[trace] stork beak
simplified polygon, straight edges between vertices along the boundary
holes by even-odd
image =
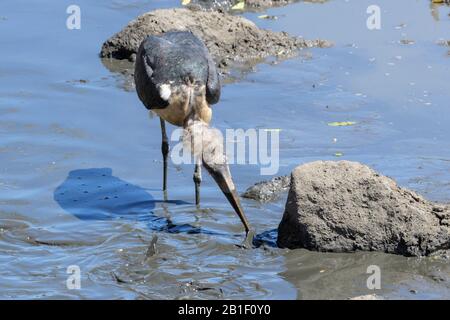
[[[216,182],[230,203],[242,222],[244,226],[247,235],[250,229],[248,221],[241,206],[238,194],[237,193],[227,164],[218,164],[208,165],[204,160],[203,163],[204,166]]]

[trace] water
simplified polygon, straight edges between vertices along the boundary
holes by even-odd
[[[387,298],[450,298],[450,269],[446,261],[432,258],[416,259],[378,253],[330,254],[275,248],[276,229],[283,213],[285,197],[267,206],[243,199],[243,205],[250,222],[258,234],[259,248],[247,250],[237,247],[243,240],[242,225],[213,182],[205,173],[202,189],[202,205],[200,210],[194,206],[193,166],[169,165],[169,202],[163,202],[159,120],[150,118],[133,91],[122,90],[122,76],[105,68],[98,56],[102,42],[138,15],[152,9],[179,6],[179,1],[77,1],[82,11],[82,29],[71,31],[65,28],[66,10],[72,1],[2,1],[0,8],[0,37],[2,45],[0,68],[0,243],[0,298],[80,298],[135,299],[212,298],[287,299],[342,298],[374,293],[366,287],[367,266],[379,265],[382,272],[382,289],[375,292]],[[335,48],[303,51],[299,57],[273,64],[261,64],[241,81],[224,87],[222,100],[214,109],[214,126],[222,130],[229,128],[280,128],[280,174],[288,174],[297,164],[320,159],[336,159],[335,152],[343,153],[342,159],[361,161],[433,200],[449,202],[450,198],[450,150],[449,83],[450,59],[447,48],[436,44],[439,39],[450,39],[449,6],[431,8],[428,1],[378,1],[382,11],[382,30],[369,31],[366,27],[368,1],[335,1],[322,3],[301,2],[285,7],[270,9],[267,14],[279,16],[278,20],[258,20],[259,13],[244,13],[260,26],[310,38],[325,38],[335,42]],[[259,166],[233,165],[231,169],[239,191],[260,180]],[[67,268],[72,264],[81,268],[81,290],[67,290]],[[326,124],[332,121],[357,121],[352,127],[331,127]],[[153,236],[157,236],[156,253],[146,255]],[[413,40],[414,44],[401,44],[402,39]]]

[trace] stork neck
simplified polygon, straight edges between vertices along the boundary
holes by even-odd
[[[197,126],[204,128],[205,126],[209,128],[209,124],[204,121],[197,116],[196,117],[195,113],[191,113],[186,120],[184,126],[185,129],[191,129]]]
[[[206,100],[206,89],[204,85],[199,85],[191,84],[186,86],[187,95],[186,104],[187,104],[186,108],[188,111],[188,115],[185,121],[184,126],[185,127],[192,121],[201,121],[207,125],[208,125],[211,119],[212,115],[212,111],[208,104]]]

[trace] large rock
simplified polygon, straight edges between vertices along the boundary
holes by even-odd
[[[271,56],[279,56],[283,57],[291,55],[299,49],[307,47],[326,47],[332,45],[328,42],[321,40],[308,40],[291,36],[284,32],[276,32],[260,29],[252,22],[246,18],[215,11],[209,12],[185,9],[162,9],[145,13],[129,23],[124,29],[113,36],[104,43],[101,50],[101,57],[108,57],[133,60],[139,46],[143,39],[148,35],[157,35],[172,30],[190,30],[204,41],[220,68],[224,68],[231,62],[246,62]]]
[[[279,247],[302,248],[319,251],[348,252],[357,250],[376,251],[399,254],[407,256],[424,256],[438,250],[450,248],[450,207],[446,205],[431,203],[412,191],[401,188],[390,178],[382,176],[368,167],[358,163],[345,161],[335,162],[324,162],[320,161],[299,166],[292,172],[290,189],[284,215],[278,229],[278,243]]]

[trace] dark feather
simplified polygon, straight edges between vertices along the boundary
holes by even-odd
[[[214,104],[219,101],[221,90],[219,76],[214,62],[203,42],[197,37],[190,32],[182,31],[165,32],[162,36],[148,36],[141,44],[137,55],[135,67],[135,77],[136,89],[139,97],[144,104],[148,109],[165,108],[169,103],[160,97],[159,90],[159,86],[170,82],[172,87],[178,87],[189,82],[206,86],[206,98],[208,103]]]

